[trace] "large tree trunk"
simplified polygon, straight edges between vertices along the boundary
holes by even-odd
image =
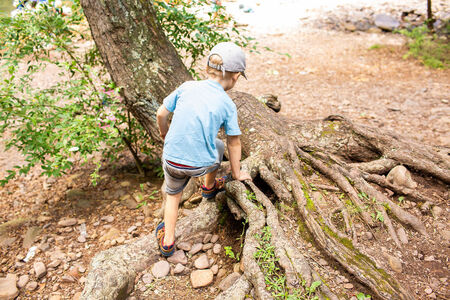
[[[369,212],[376,210],[382,213],[385,226],[396,245],[401,246],[394,227],[403,224],[424,235],[428,234],[420,219],[400,207],[378,190],[377,186],[387,187],[396,193],[406,195],[413,200],[430,202],[434,200],[416,191],[389,183],[381,176],[397,165],[402,164],[422,174],[433,176],[446,184],[450,183],[449,160],[432,149],[367,127],[358,126],[339,116],[331,116],[325,120],[303,121],[283,118],[248,94],[233,92],[231,96],[237,105],[242,133],[243,154],[246,158],[243,164],[255,179],[271,189],[278,201],[288,204],[297,203],[299,220],[313,238],[318,249],[335,261],[375,295],[383,299],[413,299],[410,293],[358,247],[357,233],[343,199],[337,198],[334,194],[343,194],[357,208],[364,227],[369,228],[375,226]],[[126,0],[81,0],[82,5],[90,25],[93,36],[112,78],[122,89],[124,103],[155,139],[159,139],[154,117],[157,108],[164,96],[190,77],[173,47],[166,39],[157,21],[150,1]],[[319,278],[310,265],[310,260],[285,235],[279,223],[277,211],[259,184],[231,182],[226,185],[227,194],[219,197],[236,211],[236,203],[241,209],[239,214],[248,216],[249,226],[246,233],[242,258],[245,266],[244,276],[218,298],[225,299],[230,295],[245,297],[252,286],[258,299],[272,299],[270,293],[265,288],[264,275],[253,257],[257,244],[255,234],[260,234],[264,226],[270,226],[273,232],[271,241],[290,290],[302,288],[300,281],[305,280],[307,285]],[[101,253],[93,259],[83,294],[83,299],[122,299],[132,290],[136,273],[158,258],[155,237],[148,236],[130,245],[117,247]],[[217,209],[214,203],[203,202],[194,212],[177,223],[177,237],[186,240],[210,228],[217,221]],[[314,181],[315,185],[334,192],[319,201],[309,186]],[[319,290],[319,298],[338,299],[324,283]],[[246,195],[245,190],[254,191],[257,202],[266,209],[262,212]],[[341,225],[334,223],[331,214],[343,220]],[[315,170],[322,175],[314,179],[309,170]],[[358,193],[368,194],[368,199],[359,199]]]

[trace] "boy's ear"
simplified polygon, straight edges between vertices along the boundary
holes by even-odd
[[[239,71],[238,73],[234,73],[233,72],[232,77],[234,81],[237,81],[239,77],[241,74]]]

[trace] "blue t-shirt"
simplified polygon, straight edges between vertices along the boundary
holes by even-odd
[[[165,139],[163,154],[163,159],[190,166],[197,167],[209,166],[215,163],[218,155],[215,142],[219,129],[223,126],[226,134],[232,136],[242,135],[238,123],[236,106],[218,82],[211,80],[204,80],[202,81],[189,81],[184,83],[168,96],[164,99],[163,103],[167,110],[174,113],[172,121]]]

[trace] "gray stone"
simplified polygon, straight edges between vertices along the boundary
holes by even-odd
[[[207,233],[203,239],[203,243],[205,244],[209,243],[212,237],[212,234],[208,233],[208,235]]]
[[[175,273],[173,274],[178,274],[182,273],[185,269],[185,266],[181,265],[183,264],[178,263],[175,267],[173,271]]]
[[[375,25],[382,29],[389,31],[395,30],[396,29],[400,26],[400,22],[392,16],[384,14],[377,14],[375,17]]]
[[[76,225],[78,223],[77,219],[73,218],[69,218],[61,220],[58,222],[58,226],[62,227],[66,227]]]
[[[176,250],[173,255],[168,258],[167,261],[174,264],[178,264],[179,263],[184,265],[187,264],[188,261],[186,256],[183,250]]]
[[[202,250],[205,251],[206,251],[213,248],[214,244],[210,243],[206,243],[208,244],[204,244],[202,247]]]
[[[233,272],[222,280],[219,284],[218,287],[223,291],[227,290],[230,287],[234,284],[234,282],[240,278],[241,274],[234,272]]]
[[[219,244],[215,244],[213,248],[213,253],[215,254],[219,254],[221,250],[221,245]]]
[[[29,275],[27,274],[20,276],[18,281],[17,284],[18,287],[21,288],[25,287],[26,285],[29,281]],[[1,296],[0,298],[1,300]]]
[[[38,285],[39,284],[35,281],[31,281],[33,282],[29,282],[26,286],[26,289],[30,291],[32,291],[36,289]]]
[[[203,244],[201,243],[196,243],[198,244],[194,244],[189,252],[190,255],[192,256],[201,251],[203,246]]]
[[[388,182],[401,187],[406,187],[411,189],[415,189],[417,187],[417,183],[412,179],[411,174],[406,168],[406,167],[400,165],[393,168],[388,174],[386,178]]]
[[[33,266],[34,268],[35,274],[38,279],[46,275],[47,271],[45,266],[43,262],[37,261],[39,262],[35,262]]]
[[[194,265],[197,269],[205,269],[209,267],[209,260],[206,254],[202,254],[200,257],[195,260]]]
[[[159,278],[160,278],[164,277],[168,275],[170,271],[170,265],[167,261],[163,260],[154,264],[151,270],[152,273],[154,277]]]
[[[186,242],[179,242],[181,243],[177,244],[177,248],[185,251],[190,251],[192,247],[192,243]]]
[[[212,243],[216,243],[218,241],[219,237],[218,235],[213,235],[210,241]]]
[[[17,277],[15,274],[6,274],[8,275],[4,278],[0,278],[0,299],[4,299],[7,300],[16,298],[18,296],[19,292],[16,285]]]
[[[207,286],[213,282],[213,272],[209,269],[205,269],[207,270],[196,270],[192,272],[190,276],[192,287],[195,288],[203,287]]]
[[[401,242],[401,243],[406,244],[408,243],[408,240],[407,235],[405,231],[402,227],[400,227],[397,232],[399,238]]]

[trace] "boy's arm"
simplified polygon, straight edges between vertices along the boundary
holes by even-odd
[[[230,159],[232,175],[233,178],[240,181],[247,180],[251,180],[251,179],[250,175],[246,172],[245,171],[241,171],[240,166],[241,152],[241,148],[240,137],[238,136],[227,136],[227,143]]]
[[[168,117],[170,113],[170,111],[168,111],[164,105],[161,105],[157,111],[157,115],[156,113],[157,119],[157,123],[160,133],[161,138],[164,140],[169,128],[168,121]]]

